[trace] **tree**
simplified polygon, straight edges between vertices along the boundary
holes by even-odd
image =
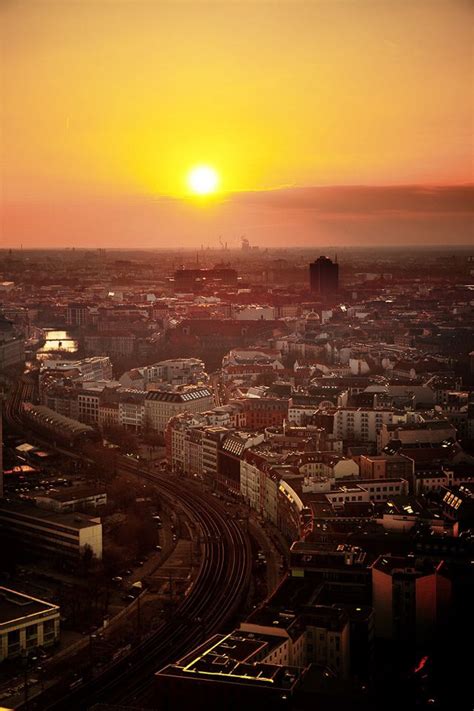
[[[122,427],[114,426],[109,426],[104,429],[104,434],[109,441],[119,446],[121,451],[127,453],[134,453],[138,451],[139,445],[139,441],[136,434]]]
[[[105,574],[109,576],[116,576],[128,562],[129,558],[129,554],[126,548],[108,540],[103,552],[103,566]]]
[[[135,492],[131,481],[123,477],[119,477],[113,481],[109,488],[108,494],[110,497],[120,509],[127,509],[135,502]]]
[[[108,484],[114,480],[117,475],[117,455],[115,451],[96,444],[97,445],[88,445],[84,450],[84,454],[89,458],[93,460],[93,474],[98,482]]]
[[[133,511],[128,514],[127,520],[116,529],[116,544],[127,549],[131,554],[133,558],[151,549],[156,543],[158,538],[156,526],[150,518],[144,517],[137,511]]]
[[[95,555],[90,545],[86,544],[81,552],[81,565],[83,573],[86,577],[88,575],[94,566],[96,559]]]

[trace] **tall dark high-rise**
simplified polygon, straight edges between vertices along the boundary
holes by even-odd
[[[310,275],[310,287],[312,291],[324,298],[330,297],[336,294],[338,290],[339,276],[339,265],[328,258],[324,256],[320,256],[319,258],[309,265]]]

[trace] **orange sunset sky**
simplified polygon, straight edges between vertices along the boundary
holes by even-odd
[[[219,235],[235,248],[242,233],[259,245],[472,243],[473,5],[469,0],[218,0],[0,0],[2,70],[1,147],[2,197],[0,247],[85,246],[122,247],[216,246]],[[219,192],[205,199],[188,195],[187,172],[200,163],[212,166],[220,176]]]

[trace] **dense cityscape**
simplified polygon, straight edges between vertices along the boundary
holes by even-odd
[[[474,581],[474,33],[474,3],[453,0],[0,0],[1,93],[0,118],[0,711],[474,711],[472,660]]]
[[[9,709],[155,709],[208,708],[314,709],[463,708],[472,696],[468,647],[474,577],[474,366],[473,296],[474,258],[469,248],[261,249],[243,237],[240,250],[221,244],[196,250],[5,250],[0,253],[0,381],[3,403],[0,521],[0,704]]]

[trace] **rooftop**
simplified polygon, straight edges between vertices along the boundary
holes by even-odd
[[[78,530],[94,526],[100,523],[100,518],[88,516],[79,512],[60,514],[25,503],[9,502],[4,500],[0,502],[0,521],[6,515],[10,515],[15,516],[33,521],[35,520],[43,522],[46,527],[49,523],[52,527],[59,526]]]
[[[22,593],[0,586],[0,626],[10,624],[16,621],[22,620],[26,617],[36,615],[40,613],[59,612],[59,607],[49,603]]]
[[[179,403],[188,402],[204,398],[208,398],[212,397],[212,391],[208,388],[204,388],[199,387],[195,388],[188,388],[180,390],[170,391],[159,390],[155,391],[148,391],[146,397],[147,400],[166,402]]]
[[[301,676],[302,671],[298,668],[250,661],[268,645],[268,639],[276,640],[265,635],[255,634],[238,630],[226,635],[216,635],[175,664],[170,665],[161,671],[157,676],[183,676],[212,680],[216,683],[249,684],[257,688],[267,687],[274,691],[281,689],[289,690],[293,688]],[[281,638],[277,641],[282,642]]]
[[[422,576],[434,574],[440,567],[442,563],[437,566],[428,558],[416,558],[413,556],[403,556],[381,555],[372,565],[373,569],[380,571],[389,575],[399,574]]]

